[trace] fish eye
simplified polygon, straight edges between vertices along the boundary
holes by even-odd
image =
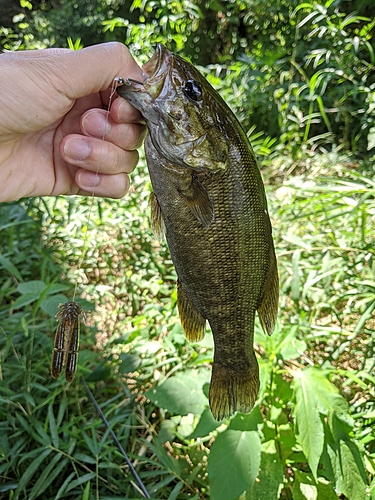
[[[201,87],[197,81],[193,80],[188,80],[185,84],[184,91],[186,96],[191,100],[196,102],[202,100],[202,91]]]

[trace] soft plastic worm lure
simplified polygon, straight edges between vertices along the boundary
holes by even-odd
[[[51,376],[56,379],[61,373],[64,366],[66,366],[65,371],[66,380],[70,382],[73,380],[77,365],[78,355],[80,326],[81,318],[85,322],[86,319],[85,314],[80,305],[73,301],[64,304],[60,304],[58,313],[56,315],[56,319],[60,321],[56,331],[54,342],[54,348],[52,352],[51,371]]]

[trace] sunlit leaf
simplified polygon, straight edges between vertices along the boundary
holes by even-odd
[[[351,500],[364,500],[368,497],[366,491],[366,474],[362,459],[361,453],[356,443],[348,440],[340,440],[339,443],[329,445],[327,449],[330,459],[334,476],[336,480],[336,487],[338,491],[342,493]]]
[[[293,412],[296,420],[297,436],[298,440],[302,447],[302,449],[307,458],[314,477],[317,479],[317,470],[320,458],[323,450],[324,438],[323,424],[321,418],[319,410],[319,401],[317,393],[317,383],[313,376],[310,376],[312,372],[307,369],[294,374],[293,388],[295,392],[295,397],[296,403]]]
[[[261,455],[260,471],[256,481],[253,484],[246,494],[246,500],[267,500],[279,498],[279,492],[283,482],[284,473],[283,472],[283,465],[280,461],[279,457],[275,454],[263,453]]]
[[[23,282],[18,285],[17,290],[22,294],[34,294],[37,298],[44,291],[47,286],[46,283],[40,280],[33,280],[31,281]]]
[[[257,432],[251,431],[226,430],[218,436],[212,446],[208,461],[208,471],[211,490],[211,497],[216,500],[234,500],[251,486],[257,477],[260,465],[260,440]]]
[[[201,415],[198,423],[192,434],[188,437],[191,439],[195,439],[199,437],[205,437],[214,430],[222,424],[214,419],[210,410],[206,408]]]
[[[210,372],[204,368],[200,370],[188,370],[182,371],[171,377],[159,386],[146,392],[145,396],[155,403],[158,406],[167,410],[172,413],[180,415],[185,415],[189,413],[197,414],[201,414],[207,406],[208,402],[206,397],[203,392],[202,387],[210,379]]]

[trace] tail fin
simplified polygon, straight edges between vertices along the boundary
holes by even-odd
[[[240,366],[238,370],[233,369],[229,369],[217,362],[213,363],[211,381],[209,393],[209,401],[212,414],[216,420],[220,420],[230,417],[235,412],[250,413],[254,405],[257,398],[259,387],[259,369],[255,354],[251,362],[244,370]]]

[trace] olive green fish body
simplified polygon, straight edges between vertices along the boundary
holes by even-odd
[[[258,365],[253,348],[254,322],[256,310],[265,330],[272,334],[277,312],[278,290],[277,267],[264,188],[252,149],[242,128],[224,102],[195,68],[182,59],[159,47],[156,68],[152,65],[155,84],[144,93],[147,81],[142,85],[120,87],[117,91],[143,113],[150,131],[145,144],[146,157],[154,193],[152,197],[152,218],[157,234],[165,228],[165,234],[178,277],[178,307],[182,325],[189,340],[198,341],[204,337],[206,319],[210,324],[214,337],[215,351],[209,398],[212,413],[217,420],[229,416],[236,411],[250,412],[257,397],[259,385]],[[196,94],[209,103],[206,107],[194,101]]]

